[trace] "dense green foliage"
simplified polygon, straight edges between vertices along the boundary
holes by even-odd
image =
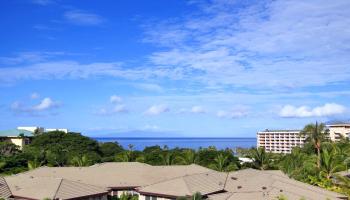
[[[328,139],[328,131],[325,127],[325,124],[307,124],[301,133],[302,134],[307,136],[306,143],[302,148],[297,147],[293,149],[291,154],[276,154],[268,153],[263,149],[240,150],[241,155],[251,157],[254,161],[250,164],[245,164],[245,167],[251,167],[262,170],[267,169],[279,169],[286,173],[289,176],[297,180],[345,194],[350,195],[350,179],[346,177],[337,176],[337,172],[348,170],[350,165],[350,140],[344,138],[338,142],[333,142]]]
[[[197,192],[195,193],[191,196],[185,196],[176,198],[176,200],[202,200],[203,198],[201,194],[202,193]]]
[[[331,142],[327,137],[328,132],[325,128],[324,124],[316,124],[307,125],[302,132],[308,136],[308,143],[302,148],[294,148],[291,154],[280,156],[279,167],[282,170],[291,177],[293,178],[310,184],[319,186],[330,190],[350,195],[349,178],[336,176],[336,173],[342,171],[347,170],[349,166],[350,150],[350,140],[344,138],[339,142]]]
[[[124,149],[119,144],[111,142],[103,143],[99,143],[88,137],[83,136],[78,133],[66,133],[58,131],[55,131],[42,134],[36,134],[31,144],[26,146],[21,152],[17,146],[11,143],[0,143],[0,173],[7,174],[17,173],[22,171],[34,169],[43,165],[48,166],[87,166],[102,162],[142,162],[153,165],[186,165],[194,163],[220,171],[231,171],[241,168],[237,158],[230,149],[224,150],[218,150],[214,147],[206,148],[202,148],[197,151],[190,149],[179,149],[181,148],[170,149],[166,147],[155,146],[147,147],[142,151],[138,151],[134,150],[132,145],[129,145],[128,149]]]

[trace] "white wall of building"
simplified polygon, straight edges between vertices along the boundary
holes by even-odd
[[[27,126],[29,127],[22,126],[24,127],[17,127],[18,130],[24,130],[32,132],[35,132],[36,129],[38,129],[40,133],[44,132],[44,128],[43,127],[33,126],[29,126],[31,127]]]
[[[291,153],[292,149],[295,147],[301,147],[304,145],[305,141],[305,136],[300,135],[300,131],[282,130],[265,130],[267,131],[262,131],[257,133],[257,147],[264,147],[267,152],[278,153]]]
[[[348,137],[349,139],[350,129],[350,124],[334,124],[332,125],[327,125],[327,126],[329,130],[329,135],[331,140],[334,141],[339,141],[341,137]]]
[[[155,196],[156,200],[173,200],[173,199],[161,197],[156,197]],[[146,197],[148,197],[144,195],[140,195],[139,198],[139,200],[146,200]],[[154,196],[153,199],[151,196],[150,200],[154,200]]]

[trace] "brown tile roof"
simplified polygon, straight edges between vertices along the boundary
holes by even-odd
[[[203,195],[205,195],[224,190],[225,182],[227,177],[227,173],[221,173],[212,171],[214,172],[208,172],[197,174],[189,175],[168,180],[138,188],[138,191],[142,194],[154,194],[157,196],[173,196],[171,197],[188,196],[195,194],[193,193],[199,192]]]
[[[14,196],[19,197],[33,199],[42,199],[46,198],[55,199],[64,199],[81,198],[87,196],[94,195],[105,194],[109,191],[107,189],[96,186],[81,183],[63,179],[62,178],[40,177],[35,177],[24,175],[14,176],[6,177],[6,181],[7,181]]]
[[[95,185],[98,187],[121,188],[137,188],[142,194],[153,194],[154,196],[173,197],[192,195],[196,192],[201,192],[203,195],[227,191],[226,193],[210,195],[210,198],[215,200],[254,199],[258,199],[274,198],[282,194],[286,195],[289,200],[295,199],[299,199],[303,197],[313,200],[326,198],[333,199],[346,196],[332,192],[291,179],[280,171],[262,171],[251,169],[247,169],[229,173],[220,173],[197,165],[177,166],[152,166],[145,164],[133,162],[129,163],[105,163],[96,165],[89,167],[42,167],[16,176],[23,176],[30,177],[40,177],[54,179],[66,179],[71,185],[78,184],[86,184]],[[41,188],[51,191],[50,185],[35,183]],[[11,189],[15,194],[16,187],[8,182]],[[52,186],[57,188],[56,184],[53,180]],[[74,186],[68,186],[66,191]],[[46,194],[51,196],[51,193]]]
[[[191,165],[183,166],[185,165],[171,166],[153,166],[146,164],[134,162],[125,163],[121,162],[116,162],[112,163],[105,163],[96,165],[89,167],[43,167],[24,173],[24,174],[36,177],[52,177],[63,178],[80,182],[106,187],[116,188],[125,187],[136,187],[143,186],[166,180],[177,177],[212,171],[212,170],[196,165]]]
[[[278,171],[263,171],[251,169],[246,169],[238,171],[229,173],[226,184],[225,189],[227,191],[231,194],[230,196],[214,195],[210,196],[210,199],[215,200],[223,200],[223,198],[228,200],[241,199],[257,199],[255,200],[272,199],[277,197],[280,195],[284,195],[289,200],[305,198],[311,200],[330,199],[334,199],[345,198],[346,196],[317,187],[294,180],[289,178],[285,175]]]
[[[65,199],[80,198],[88,196],[92,196],[102,194],[106,194],[108,191],[108,189],[99,187],[97,186],[86,184],[81,183],[64,179],[62,179],[60,186],[57,191],[55,195],[55,200],[56,198],[61,199]]]

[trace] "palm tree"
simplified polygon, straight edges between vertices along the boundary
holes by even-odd
[[[115,161],[118,162],[132,162],[133,160],[132,152],[130,151],[124,151],[120,153],[115,156]]]
[[[317,167],[320,168],[321,166],[321,146],[322,142],[326,140],[328,135],[329,131],[326,127],[324,123],[318,124],[318,122],[316,122],[316,124],[307,124],[301,132],[301,136],[302,135],[306,136],[306,141],[312,143],[314,147],[317,152]]]
[[[33,160],[28,161],[27,166],[28,164],[28,169],[31,170],[35,169],[41,166],[42,164],[42,162],[38,162],[40,161],[36,158]]]
[[[173,165],[176,161],[178,159],[175,155],[174,153],[167,151],[164,152],[164,153],[160,155],[160,156],[162,160],[163,165]]]
[[[137,162],[139,162],[144,163],[145,161],[145,156],[143,155],[138,155],[135,160]]]
[[[346,170],[347,172],[348,170],[348,169],[350,162],[350,157],[347,157],[343,162],[345,166]]]
[[[202,200],[203,198],[200,192],[195,192],[197,193],[193,194],[191,200]]]
[[[129,151],[133,151],[133,149],[134,145],[130,144],[128,145]]]
[[[254,149],[252,149],[249,156],[252,160],[253,158],[253,165],[257,168],[261,170],[264,170],[269,168],[271,161],[271,156],[270,154],[266,152],[264,148],[258,147],[260,148]]]
[[[75,166],[81,167],[86,166],[88,166],[90,162],[87,156],[85,155],[81,156],[74,156],[71,161],[71,163]]]
[[[6,161],[0,161],[0,170],[1,170],[7,165]]]
[[[225,155],[221,153],[220,154],[219,153],[215,159],[214,158],[214,163],[212,163],[209,167],[215,170],[222,172],[226,172],[236,170],[238,168],[236,164],[229,161],[229,159],[228,155]]]
[[[292,178],[295,173],[299,173],[301,169],[302,169],[304,165],[304,161],[305,161],[307,156],[301,152],[299,148],[294,148],[291,153],[292,154],[287,154],[283,156],[279,164],[280,164],[280,169],[290,176],[292,176]]]
[[[187,165],[191,164],[198,163],[198,160],[199,158],[195,151],[191,149],[189,149],[184,151],[182,156],[180,158],[179,156],[180,163]]]
[[[285,173],[294,178],[298,180],[303,180],[308,177],[307,176],[307,175],[312,174],[317,175],[318,171],[315,171],[316,156],[314,155],[308,155],[299,151],[297,151],[293,153],[293,152],[289,155],[285,155],[285,156],[280,163],[281,164],[280,166]]]
[[[126,151],[124,151],[120,153],[115,156],[115,161],[120,162],[131,162],[135,161],[136,158],[135,157],[133,150],[134,145],[130,144],[128,146],[128,150]]]
[[[336,148],[329,150],[325,148],[325,149],[322,150],[321,154],[321,158],[320,162],[321,166],[320,171],[321,169],[320,174],[325,176],[328,180],[331,178],[334,173],[340,171],[344,169],[344,167],[340,162],[339,158],[335,149]]]
[[[202,200],[203,198],[201,194],[202,193],[197,192],[195,193],[191,196],[187,197],[189,196],[185,197],[187,196],[181,196],[175,199],[178,200]]]
[[[338,174],[336,174],[335,177],[335,184],[343,188],[347,191],[348,191],[348,195],[350,196],[350,178],[346,177],[347,176],[342,176]]]

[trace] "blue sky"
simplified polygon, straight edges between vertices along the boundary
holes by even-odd
[[[258,130],[269,129],[292,129],[301,128],[307,123],[318,121],[348,120],[350,103],[350,2],[346,0],[331,2],[327,0],[303,1],[278,0],[272,1],[182,1],[178,0],[128,1],[13,0],[1,2],[0,11],[0,92],[0,129],[8,129],[20,126],[39,126],[71,129],[92,136],[146,136],[231,137],[254,137]]]

